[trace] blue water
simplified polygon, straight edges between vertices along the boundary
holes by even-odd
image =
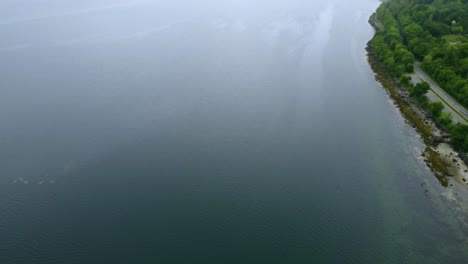
[[[405,121],[374,78],[366,59],[365,45],[374,33],[366,21],[380,2],[371,0],[293,1],[140,1],[110,0],[100,1],[17,0],[0,2],[0,263],[19,263],[466,263],[468,249],[464,212],[459,205],[464,203],[459,185],[442,188],[419,156],[424,147],[416,132]]]

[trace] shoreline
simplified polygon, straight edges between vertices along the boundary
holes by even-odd
[[[444,138],[445,132],[441,130],[423,110],[414,105],[410,102],[405,90],[389,75],[384,66],[376,55],[373,48],[371,39],[367,44],[366,48],[368,61],[375,75],[375,79],[382,85],[405,119],[405,122],[417,130],[417,132],[421,135],[426,146],[425,150],[422,154],[423,159],[443,187],[448,187],[453,185],[450,181],[451,179],[468,189],[468,168],[462,157]],[[375,12],[369,19],[369,24],[373,27],[376,32],[380,29],[379,23],[375,18]]]

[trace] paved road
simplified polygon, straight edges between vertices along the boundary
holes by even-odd
[[[449,95],[424,72],[420,67],[418,63],[415,63],[414,67],[415,71],[415,74],[418,78],[423,80],[430,84],[433,93],[436,96],[443,98],[444,102],[441,99],[440,101],[445,104],[448,111],[446,111],[451,113],[455,122],[460,122],[466,124],[468,123],[466,120],[468,120],[468,111],[454,99]],[[450,109],[450,105],[452,108],[454,109]],[[431,99],[436,99],[435,97]],[[428,93],[428,97],[430,96]],[[455,109],[456,111],[452,110]]]

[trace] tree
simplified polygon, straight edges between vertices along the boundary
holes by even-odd
[[[423,81],[414,86],[414,87],[410,92],[410,96],[415,97],[419,97],[427,93],[427,92],[430,88],[429,84],[427,82]]]
[[[432,116],[436,118],[442,113],[442,111],[444,108],[443,104],[440,102],[431,102],[433,103],[429,103],[427,107]]]
[[[468,151],[468,125],[457,123],[450,128],[450,132],[452,136],[452,141],[454,145],[461,149],[465,151]]]
[[[410,39],[408,46],[408,47],[414,54],[414,55],[420,59],[424,58],[430,51],[431,50],[431,46],[430,42],[424,40],[424,39],[419,38],[415,38],[411,40]]]
[[[404,87],[408,87],[410,83],[411,79],[412,78],[406,75],[404,75],[400,77],[400,82],[399,80],[400,85]]]
[[[416,98],[416,100],[418,105],[423,108],[426,108],[429,103],[428,97],[426,95],[422,95]]]
[[[415,72],[414,71],[414,67],[412,63],[408,63],[406,66],[406,72],[411,73]]]
[[[451,114],[446,112],[442,112],[437,119],[437,122],[443,126],[445,127],[449,127],[452,123],[452,118]]]
[[[457,66],[459,60],[458,56],[457,51],[452,45],[449,45],[445,50],[444,48],[445,53],[445,57],[446,63],[453,66]]]
[[[413,23],[410,24],[403,29],[403,35],[404,33],[406,43],[408,43],[412,40],[421,36],[424,30],[423,29],[421,26],[413,22]]]

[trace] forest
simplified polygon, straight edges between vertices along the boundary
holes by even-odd
[[[404,73],[413,73],[415,61],[421,62],[421,68],[447,92],[463,106],[468,108],[468,0],[391,0],[382,4],[375,13],[379,29],[371,42],[375,52],[389,73],[404,87],[408,90],[409,94],[419,106],[427,110],[434,119],[451,134],[455,147],[464,151],[468,151],[468,126],[460,124],[453,124],[450,115],[441,111],[444,106],[439,103],[429,103],[425,93],[429,90],[429,86],[424,83],[415,86],[410,83],[410,78]]]

